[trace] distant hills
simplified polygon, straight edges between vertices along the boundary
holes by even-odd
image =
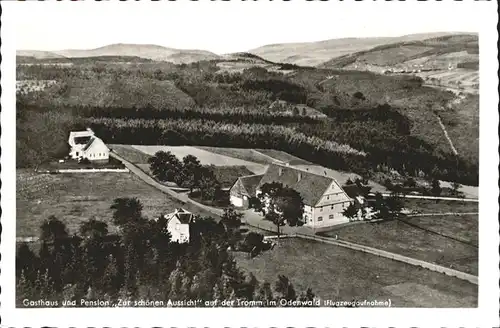
[[[382,45],[403,42],[415,41],[463,33],[441,32],[436,33],[416,34],[407,35],[399,37],[380,37],[358,38],[341,38],[315,42],[295,43],[290,43],[266,45],[255,49],[249,50],[249,52],[271,61],[288,63],[306,66],[316,66],[334,58],[373,48]]]
[[[19,57],[31,58],[36,59],[61,59],[65,58],[64,56],[57,54],[53,52],[46,51],[32,50],[17,50],[16,52],[16,56]]]
[[[40,60],[49,61],[79,58],[94,58],[99,57],[101,61],[106,57],[129,58],[135,61],[140,60],[165,61],[177,64],[194,62],[206,60],[237,61],[262,65],[272,65],[276,63],[284,63],[305,66],[317,66],[323,68],[340,68],[359,69],[355,66],[364,66],[364,70],[371,70],[370,65],[381,67],[403,64],[416,65],[428,64],[441,61],[447,65],[451,57],[458,58],[455,62],[466,62],[474,68],[474,62],[478,61],[478,35],[464,33],[436,32],[438,33],[415,34],[398,37],[362,38],[346,38],[304,43],[294,43],[266,45],[249,51],[223,55],[219,55],[209,51],[192,49],[177,49],[149,44],[125,44],[121,43],[109,45],[94,49],[84,50],[71,49],[55,51],[19,50],[16,55],[24,62],[32,60]]]
[[[405,41],[381,45],[368,50],[364,50],[333,58],[323,63],[319,66],[323,68],[341,68],[358,69],[362,67],[371,65],[383,68],[397,67],[409,69],[413,67],[424,67],[430,69],[447,69],[451,64],[454,68],[458,63],[479,61],[479,56],[478,39],[477,35],[467,34],[459,34],[455,35],[449,35],[413,41]]]
[[[18,56],[24,56],[35,57],[36,59],[59,58],[73,58],[96,57],[112,56],[117,57],[138,57],[158,61],[166,61],[178,64],[185,63],[189,63],[198,61],[219,59],[220,56],[208,51],[200,50],[189,50],[169,48],[157,45],[139,44],[121,44],[114,44],[88,50],[79,50],[71,49],[49,52],[45,52],[29,50],[24,50],[16,52]]]

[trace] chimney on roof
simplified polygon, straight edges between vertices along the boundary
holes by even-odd
[[[325,170],[324,173],[325,177],[327,174],[327,172]]]
[[[301,172],[298,172],[297,182],[299,182],[301,180],[302,176]]]

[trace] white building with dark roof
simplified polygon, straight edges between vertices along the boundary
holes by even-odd
[[[101,139],[96,136],[92,130],[88,128],[87,130],[83,131],[74,131],[70,132],[68,142],[71,148],[69,155],[72,159],[76,159],[79,160],[83,159],[87,159],[92,162],[96,162],[107,163],[109,160],[109,149]]]
[[[339,182],[335,179],[327,174],[319,174],[287,165],[271,164],[263,176],[255,176],[239,178],[230,190],[230,195],[231,203],[237,207],[247,207],[249,202],[245,201],[250,197],[257,196],[260,192],[260,188],[267,183],[277,182],[282,184],[297,191],[303,199],[304,205],[303,221],[305,225],[315,228],[321,228],[349,222],[349,219],[344,216],[343,212],[354,200],[344,191]]]
[[[167,229],[171,235],[171,241],[180,243],[184,243],[189,242],[190,238],[190,224],[194,221],[194,216],[192,213],[185,210],[180,208],[169,214],[165,215],[165,219],[167,220]]]

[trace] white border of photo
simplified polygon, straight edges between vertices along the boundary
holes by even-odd
[[[1,248],[1,326],[12,327],[28,326],[85,327],[91,326],[132,327],[162,326],[169,327],[236,327],[240,326],[279,327],[312,327],[329,326],[360,327],[404,326],[425,327],[480,326],[485,327],[498,325],[499,288],[498,225],[498,116],[497,1],[466,1],[458,2],[450,0],[425,2],[409,1],[402,2],[368,1],[361,2],[345,1],[332,1],[326,2],[297,0],[289,2],[279,1],[235,1],[227,2],[202,0],[198,2],[179,1],[175,3],[166,1],[158,2],[143,1],[139,2],[95,1],[76,2],[64,1],[27,2],[2,1],[1,62],[2,109],[0,122],[2,126],[1,187],[2,229]],[[268,309],[246,308],[160,308],[108,308],[15,309],[15,219],[16,215],[15,170],[15,123],[15,71],[16,27],[27,10],[44,16],[44,11],[51,11],[55,6],[64,11],[78,12],[79,8],[90,6],[96,11],[105,10],[109,15],[109,25],[101,27],[104,33],[112,33],[120,24],[115,22],[125,10],[153,6],[164,9],[170,6],[184,6],[186,10],[186,24],[173,31],[160,31],[168,39],[169,34],[182,33],[184,29],[205,29],[209,26],[197,26],[198,18],[207,14],[208,7],[221,9],[228,16],[244,13],[241,8],[252,8],[249,15],[279,7],[280,14],[297,18],[294,24],[304,25],[316,23],[313,12],[346,11],[357,16],[350,18],[359,21],[360,28],[370,29],[364,16],[377,16],[377,21],[383,22],[391,19],[391,9],[403,7],[407,15],[408,24],[417,19],[424,20],[429,25],[439,12],[445,20],[454,20],[459,12],[469,14],[466,31],[479,33],[480,51],[480,165],[479,283],[478,308],[464,309],[363,308],[350,309],[334,308],[290,308]],[[226,43],[238,38],[239,29],[251,29],[252,26],[229,26],[224,30],[216,30],[220,35],[219,42]],[[264,22],[262,18],[255,17],[255,24],[267,24],[266,27],[287,31],[285,23]],[[149,20],[138,12],[137,21],[126,21],[125,24],[140,24],[140,20]],[[64,25],[59,27],[71,35],[73,27]],[[400,28],[395,23],[394,30]]]

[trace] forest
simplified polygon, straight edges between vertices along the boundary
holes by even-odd
[[[64,145],[69,126],[91,126],[106,143],[193,145],[280,149],[307,160],[331,168],[351,171],[362,174],[394,170],[406,175],[424,174],[430,177],[470,185],[478,185],[478,159],[456,155],[437,146],[442,140],[430,140],[423,135],[415,134],[415,124],[427,124],[426,119],[414,120],[419,110],[425,118],[432,102],[440,104],[448,101],[450,94],[438,90],[422,91],[422,80],[417,78],[382,76],[371,73],[305,68],[300,68],[290,77],[279,71],[269,71],[261,67],[252,67],[239,72],[219,72],[218,60],[180,65],[153,62],[129,64],[100,62],[93,65],[89,63],[64,67],[35,65],[18,67],[18,80],[57,80],[57,85],[38,92],[28,92],[18,97],[18,166],[31,166],[59,153],[59,146],[41,152],[45,144]],[[325,117],[315,117],[298,110],[297,106],[305,104],[314,108]],[[91,91],[100,96],[98,100],[88,95]],[[283,106],[273,107],[273,102],[282,101]],[[334,78],[325,83],[328,74],[334,74]],[[47,131],[58,131],[56,136],[48,135]],[[412,100],[413,96],[423,103]]]
[[[262,243],[262,237],[250,231],[244,238],[240,229],[240,216],[232,210],[227,210],[218,223],[212,218],[196,217],[190,225],[190,242],[181,244],[171,241],[166,219],[161,215],[155,219],[143,218],[142,205],[136,198],[117,198],[111,205],[113,211],[113,223],[119,227],[119,234],[109,234],[107,224],[95,219],[82,222],[77,235],[69,235],[64,224],[54,216],[47,218],[40,227],[40,246],[37,252],[24,242],[18,246],[16,258],[17,305],[24,306],[23,300],[45,300],[45,305],[52,307],[62,306],[61,300],[72,301],[107,301],[116,305],[118,301],[155,300],[175,301],[202,300],[197,306],[203,307],[209,301],[228,301],[233,300],[262,301],[261,306],[267,306],[269,300],[311,301],[316,297],[310,289],[302,292],[296,291],[287,277],[278,275],[275,282],[260,282],[251,274],[244,274],[238,267],[231,254],[231,249],[250,250]]]

